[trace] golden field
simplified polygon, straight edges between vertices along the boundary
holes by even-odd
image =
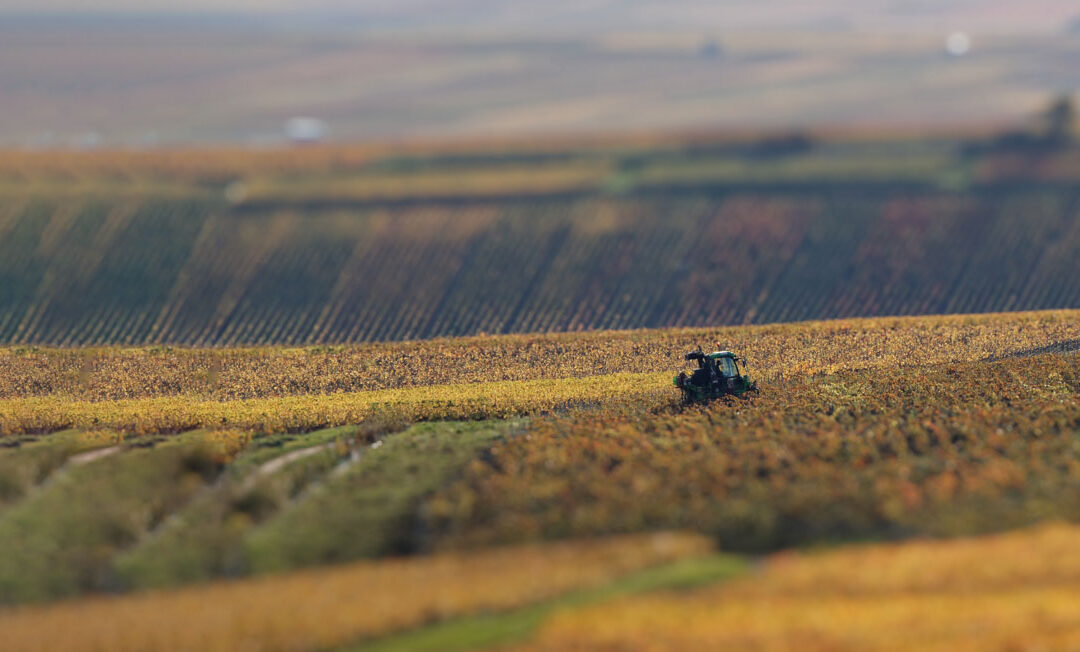
[[[261,433],[298,432],[364,422],[374,417],[401,419],[406,421],[510,418],[592,402],[622,398],[636,398],[666,387],[667,374],[623,374],[600,377],[462,384],[346,393],[224,401],[206,400],[187,396],[97,401],[73,401],[62,396],[0,400],[0,435],[44,433],[62,430],[100,428],[125,431],[136,434],[173,433],[200,428],[224,427],[254,430]]]
[[[1080,341],[1080,310],[992,315],[869,319],[713,329],[644,331],[479,338],[311,349],[195,349],[7,350],[0,354],[0,434],[43,433],[72,428],[122,430],[138,434],[177,432],[196,428],[229,427],[268,432],[296,432],[356,423],[377,415],[408,420],[508,418],[612,399],[627,399],[664,391],[675,372],[684,366],[680,355],[694,346],[716,343],[748,357],[755,377],[770,382],[857,369],[907,369],[926,365],[1022,355],[1045,348],[1066,350]]]
[[[679,650],[704,649],[801,650],[1021,650],[1074,649],[1080,642],[1080,566],[1074,553],[1080,544],[1080,526],[1052,524],[1022,531],[970,539],[848,547],[827,551],[781,553],[767,559],[760,571],[726,585],[688,593],[638,597],[574,612],[563,612],[546,625],[535,641],[521,648],[529,650]]]
[[[470,612],[507,609],[558,595],[569,590],[599,585],[631,572],[673,560],[709,554],[710,542],[696,535],[663,533],[550,545],[533,545],[506,549],[358,563],[326,569],[119,598],[94,598],[52,605],[0,611],[0,630],[6,652],[75,649],[99,651],[178,649],[213,651],[322,649]]]
[[[672,375],[683,366],[682,354],[699,345],[707,348],[717,343],[748,358],[754,376],[768,380],[865,368],[899,368],[1000,357],[1051,345],[1080,341],[1080,309],[996,314],[856,319],[731,327],[491,336],[303,348],[274,347],[228,348],[0,348],[0,400],[57,395],[69,400],[93,401],[174,396],[221,400],[326,394],[455,384],[576,378],[621,373],[647,374],[670,370]]]

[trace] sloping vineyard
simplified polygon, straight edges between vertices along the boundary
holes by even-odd
[[[160,343],[198,345],[328,343],[414,339],[469,334],[757,323],[854,316],[979,312],[1080,306],[1080,192],[1055,189],[920,194],[852,189],[791,194],[743,193],[479,202],[325,210],[275,209],[237,211],[219,203],[196,200],[27,200],[5,204],[0,214],[0,342],[62,345]]]
[[[799,147],[776,147],[776,141],[625,140],[530,143],[452,148],[352,146],[274,151],[0,152],[0,344],[82,345],[163,343],[205,346],[373,342],[478,334],[746,324],[866,316],[1080,308],[1080,188],[1074,184],[1080,148],[1066,147],[1038,153],[971,149],[958,140],[797,140]]]

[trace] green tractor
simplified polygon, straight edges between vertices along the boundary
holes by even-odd
[[[683,358],[688,361],[695,360],[699,366],[692,373],[680,372],[674,379],[674,385],[682,391],[686,403],[702,402],[728,395],[739,396],[751,391],[758,392],[757,384],[745,373],[746,362],[730,351],[717,351],[707,354],[699,348],[686,354]]]

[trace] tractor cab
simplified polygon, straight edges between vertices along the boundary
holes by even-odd
[[[684,355],[685,361],[696,361],[698,367],[689,374],[682,372],[674,378],[674,385],[682,390],[686,402],[701,402],[727,395],[741,395],[749,391],[757,391],[757,386],[745,372],[745,361],[729,351],[720,350],[706,354],[699,348]]]

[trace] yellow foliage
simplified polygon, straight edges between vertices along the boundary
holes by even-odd
[[[206,430],[202,435],[202,441],[212,450],[214,459],[222,464],[228,464],[240,453],[241,453],[250,442],[255,433],[249,430],[229,428],[225,429]]]
[[[111,598],[102,597],[44,606],[18,608],[0,612],[0,627],[5,652],[82,649],[105,651],[175,649],[214,651],[323,649],[449,617],[488,609],[505,609],[548,598],[569,590],[601,585],[627,573],[675,559],[706,554],[711,546],[707,539],[693,534],[659,534],[485,550],[471,553],[365,562],[285,575],[213,584],[174,591]]]
[[[57,394],[69,399],[93,400],[183,396],[222,400],[338,393],[425,386],[586,377],[618,373],[675,373],[684,366],[682,354],[699,344],[707,347],[717,342],[749,359],[751,372],[759,379],[770,380],[864,368],[904,369],[926,364],[980,360],[1080,340],[1080,310],[976,315],[859,319],[734,327],[494,336],[312,348],[178,349],[121,348],[24,350],[0,347],[0,400]]]
[[[814,650],[918,649],[925,650],[1060,649],[1080,644],[1080,562],[1074,553],[1080,544],[1080,526],[1052,524],[1024,531],[969,539],[848,547],[825,552],[778,554],[769,559],[760,573],[732,583],[688,594],[660,594],[629,599],[576,612],[559,614],[526,649],[534,650],[679,650],[702,649]]]
[[[227,401],[203,400],[184,396],[92,402],[69,400],[61,396],[51,396],[0,400],[0,434],[48,432],[71,428],[88,429],[108,428],[141,434],[179,432],[199,428],[234,428],[264,432],[294,432],[361,422],[374,416],[400,417],[410,421],[453,419],[505,418],[551,410],[584,402],[626,397],[635,397],[664,388],[670,380],[667,373],[653,374],[616,374],[599,378],[580,378],[464,384],[306,396],[297,396]]]
[[[1071,518],[1080,502],[1075,469],[1080,461],[1075,435],[1080,418],[1080,356],[1069,354],[926,366],[901,373],[879,369],[761,383],[762,393],[685,409],[665,409],[664,403],[642,399],[533,420],[522,435],[493,445],[484,462],[466,467],[456,480],[434,494],[423,511],[440,545],[453,547],[636,530],[646,527],[692,528],[715,535],[726,549],[765,551],[845,537],[895,536],[899,533],[970,534],[1026,524],[1037,518]]]
[[[92,449],[121,443],[123,440],[123,433],[113,430],[93,429],[95,430],[85,430],[75,433],[78,449]]]
[[[609,165],[601,162],[580,162],[546,166],[503,166],[485,169],[443,170],[430,172],[330,175],[296,177],[294,172],[289,176],[271,176],[253,179],[247,186],[249,199],[266,201],[299,200],[316,197],[323,201],[411,199],[466,195],[475,197],[526,196],[594,188],[610,175]]]

